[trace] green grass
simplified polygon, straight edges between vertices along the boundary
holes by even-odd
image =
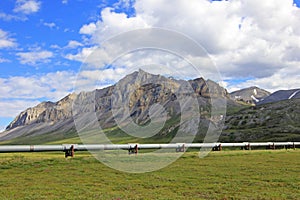
[[[198,152],[189,152],[169,166],[158,171],[139,174],[129,174],[109,168],[96,160],[86,152],[76,153],[74,158],[65,159],[62,153],[46,153],[0,154],[0,199],[300,199],[300,183],[299,179],[300,169],[300,150],[257,150],[255,151],[232,151],[212,152],[203,159],[198,159]]]

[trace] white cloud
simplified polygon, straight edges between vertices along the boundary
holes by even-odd
[[[68,4],[68,0],[62,0],[62,4]]]
[[[66,28],[62,31],[65,32],[73,32],[75,31],[70,29],[70,28]]]
[[[87,25],[83,25],[81,28],[79,32],[81,34],[86,34],[90,35],[94,33],[96,30],[96,25],[93,23],[91,23]]]
[[[4,20],[5,21],[9,21],[13,20],[20,21],[26,21],[27,19],[27,17],[23,17],[25,16],[21,17],[16,15],[7,14],[3,12],[0,12],[0,19]]]
[[[300,9],[293,5],[293,0],[264,0],[263,2],[259,0],[240,0],[218,1],[211,2],[206,0],[191,0],[187,2],[180,0],[175,0],[171,3],[167,0],[154,1],[152,0],[137,0],[134,5],[135,12],[134,16],[129,17],[124,13],[114,12],[114,8],[106,8],[101,11],[101,18],[97,21],[82,26],[79,33],[88,35],[90,39],[87,44],[94,44],[100,46],[103,50],[103,41],[117,34],[130,30],[149,27],[160,27],[178,31],[187,35],[203,46],[209,53],[218,66],[222,76],[228,80],[241,79],[249,80],[244,85],[254,84],[267,89],[299,87],[297,76],[289,76],[281,72],[290,70],[292,65],[296,69],[295,73],[299,73],[300,60],[299,56],[300,38]],[[83,61],[86,56],[91,53],[90,48],[83,48],[83,50],[75,55],[68,55],[69,58]],[[109,60],[110,53],[108,50],[108,55],[100,54],[100,59]],[[280,80],[290,80],[290,83],[283,81],[284,86],[280,86],[275,83]],[[152,63],[159,62],[159,57],[153,57]],[[240,83],[234,85],[229,84],[232,88],[240,87]],[[142,42],[143,38],[136,37],[136,42]],[[127,60],[128,64],[136,62],[134,60]],[[191,55],[190,59],[198,60]],[[124,6],[128,3],[126,0]]]
[[[54,22],[49,23],[45,22],[44,21],[43,25],[50,28],[51,29],[56,27],[57,28],[58,28]]]
[[[34,13],[39,11],[41,4],[41,2],[34,0],[17,0],[16,3],[15,7],[13,11],[17,13],[29,14]]]
[[[84,87],[88,92],[96,88],[101,88],[104,86],[102,85],[95,86],[96,80],[109,80],[117,75],[119,79],[125,75],[124,73],[125,71],[121,69],[116,70],[108,69],[103,71],[82,71],[78,74],[72,71],[61,71],[53,72],[37,76],[14,76],[6,78],[0,78],[0,101],[6,100],[8,102],[12,100],[36,101],[38,99],[47,99],[53,101],[57,101],[65,96],[69,93],[73,91],[75,84]],[[1,118],[1,111],[0,116]]]
[[[233,89],[240,89],[253,86],[259,86],[263,85],[263,89],[268,90],[266,91],[274,92],[278,90],[287,90],[293,88],[299,88],[300,82],[300,77],[296,75],[287,77],[278,73],[269,77],[265,77],[260,79],[256,79],[247,81],[240,84],[238,85],[240,86]],[[230,92],[234,90],[230,88]]]
[[[23,52],[15,54],[19,57],[19,59],[21,64],[25,64],[34,65],[40,63],[46,63],[50,61],[49,57],[50,58],[53,57],[53,53],[49,51],[45,50],[38,50],[40,51],[27,52]]]
[[[120,69],[116,70],[112,69],[106,69],[102,70],[90,70],[82,71],[78,74],[79,80],[82,79],[86,79],[91,80],[91,82],[92,83],[93,83],[92,81],[114,81],[115,82],[122,78],[123,78],[126,73],[126,70],[124,69]]]
[[[50,44],[50,48],[55,49],[61,49],[61,47],[60,46],[56,44],[52,44],[51,46]]]
[[[102,88],[111,85],[109,81],[112,78],[121,78],[125,75],[125,71],[121,69],[114,70],[110,69],[102,71],[83,71],[78,74],[72,71],[61,71],[53,72],[37,76],[30,76],[26,77],[20,76],[14,76],[7,78],[0,78],[0,117],[14,117],[24,110],[40,103],[40,99],[44,100],[45,99],[55,102],[63,98],[68,94],[73,92],[90,91],[97,88]],[[105,84],[98,84],[98,80],[107,81]]]
[[[85,26],[90,27],[90,32],[86,31],[85,35],[86,34],[88,34],[92,35],[92,39],[94,43],[100,44],[102,41],[107,39],[117,34],[127,31],[133,30],[139,28],[146,28],[150,27],[155,24],[150,20],[144,19],[143,17],[139,16],[128,18],[126,14],[124,13],[117,13],[113,12],[112,8],[106,8],[101,11],[101,13],[102,21],[98,21],[95,23],[91,23],[88,25],[82,26],[85,27]],[[84,32],[79,32],[82,33]]]
[[[70,40],[65,48],[71,48],[72,49],[78,47],[83,46],[83,44],[79,42],[74,40]]]
[[[68,54],[64,57],[70,60],[81,61],[79,62],[84,62],[87,57],[97,48],[95,47],[87,47],[89,48],[84,48],[80,51],[81,52],[75,55],[71,54]]]
[[[0,30],[0,49],[3,48],[9,48],[17,46],[16,42],[15,44],[15,39],[9,37],[9,34],[1,29]]]
[[[0,12],[0,19],[4,20],[5,21],[13,21],[11,20],[20,21],[24,21],[28,20],[27,15],[38,12],[40,10],[41,6],[41,2],[36,0],[16,0],[14,9],[13,10],[14,14],[8,14],[4,12]]]
[[[21,111],[31,106],[37,105],[39,103],[39,99],[47,99],[52,101],[56,101],[62,98],[72,91],[76,78],[76,73],[69,71],[62,71],[60,72],[55,72],[46,74],[39,76],[28,76],[30,77],[15,76],[7,78],[0,78],[0,97],[0,117],[14,117]]]
[[[130,9],[130,7],[134,4],[134,0],[120,0],[112,6],[114,7],[112,8],[119,9],[124,9],[122,10],[126,9]]]
[[[14,118],[15,117],[21,112],[30,107],[32,107],[41,102],[37,101],[23,100],[19,100],[1,101],[0,99],[0,109],[1,117],[10,117]]]

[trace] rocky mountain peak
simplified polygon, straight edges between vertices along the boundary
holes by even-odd
[[[141,69],[139,69],[139,70],[127,75],[118,82],[117,85],[121,85],[119,84],[126,85],[142,85],[146,83],[153,83],[159,79],[162,78],[166,79],[166,78],[160,75],[156,75],[146,72]]]
[[[22,112],[7,126],[6,130],[10,130],[19,126],[21,126],[28,125],[33,123],[48,122],[50,121],[55,122],[72,116],[71,112],[73,100],[78,96],[74,93],[68,95],[56,103],[49,101],[42,102],[36,106],[31,108],[29,108]]]
[[[261,101],[265,98],[271,94],[271,93],[258,87],[254,86],[250,87],[235,91],[230,93],[231,100],[232,99],[236,101],[240,101],[251,104],[256,104]]]
[[[192,87],[193,87],[194,91],[198,93],[199,95],[207,98],[212,97],[227,97],[228,95],[228,93],[226,89],[222,87],[218,84],[217,83],[210,80],[205,81],[203,78],[196,78],[198,79],[190,80],[189,82]]]

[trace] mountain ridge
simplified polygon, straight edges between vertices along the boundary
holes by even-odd
[[[79,101],[83,105],[77,113],[95,112],[98,118],[99,123],[102,127],[107,128],[114,127],[116,123],[113,118],[112,113],[112,95],[120,104],[127,103],[130,111],[130,115],[135,122],[142,125],[149,120],[149,108],[156,103],[160,103],[165,105],[169,120],[180,113],[180,106],[176,101],[176,92],[180,91],[182,95],[189,95],[184,93],[189,90],[183,88],[188,87],[196,93],[199,104],[202,106],[203,113],[208,113],[209,101],[209,97],[218,98],[228,97],[228,91],[211,80],[206,81],[202,78],[198,78],[186,81],[169,78],[159,75],[154,75],[141,70],[127,75],[114,85],[108,87],[87,92],[84,91],[77,94],[73,93],[68,95],[56,102],[43,102],[22,112],[9,124],[4,132],[0,134],[0,141],[7,140],[22,136],[35,136],[53,132],[68,132],[75,129],[74,122],[72,122],[73,116],[77,114],[72,109],[73,101]],[[92,106],[88,103],[95,101]],[[130,97],[123,96],[130,93]],[[207,124],[207,122],[202,123]]]
[[[286,100],[291,99],[295,99],[300,98],[300,88],[296,89],[284,90],[280,90],[276,91],[265,98],[262,101],[258,102],[258,105],[269,103],[271,103]]]

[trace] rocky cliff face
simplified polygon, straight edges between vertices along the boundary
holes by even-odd
[[[52,122],[56,122],[72,117],[72,103],[75,98],[76,98],[76,94],[70,94],[61,100],[55,103],[51,102],[43,102],[32,108],[29,108],[22,112],[7,126],[6,130],[10,130],[15,128],[21,126],[27,125],[35,123]]]
[[[208,98],[213,97],[228,97],[229,95],[226,89],[225,89],[218,84],[213,81],[209,80],[206,81],[202,78],[198,78],[196,79],[188,81],[196,93],[200,96]]]
[[[206,81],[202,78],[188,81],[174,79],[152,74],[140,70],[126,76],[115,85],[102,89],[98,89],[91,92],[82,92],[78,94],[71,94],[57,102],[44,102],[32,108],[29,108],[19,114],[8,126],[6,130],[5,137],[10,139],[14,137],[13,135],[19,136],[24,133],[19,132],[26,127],[31,127],[26,134],[30,135],[31,132],[35,134],[42,134],[64,127],[74,128],[73,116],[80,115],[91,112],[95,112],[98,118],[100,125],[105,128],[114,126],[116,123],[114,119],[112,111],[118,109],[126,109],[130,114],[126,117],[131,117],[136,123],[141,124],[147,123],[149,119],[149,110],[152,105],[158,103],[164,106],[170,118],[180,113],[180,105],[175,100],[181,96],[197,95],[200,106],[208,109],[210,97],[219,98],[224,97],[228,98],[227,90],[210,80]],[[74,111],[72,108],[74,102],[80,103],[80,107]],[[44,128],[39,131],[41,126]]]

